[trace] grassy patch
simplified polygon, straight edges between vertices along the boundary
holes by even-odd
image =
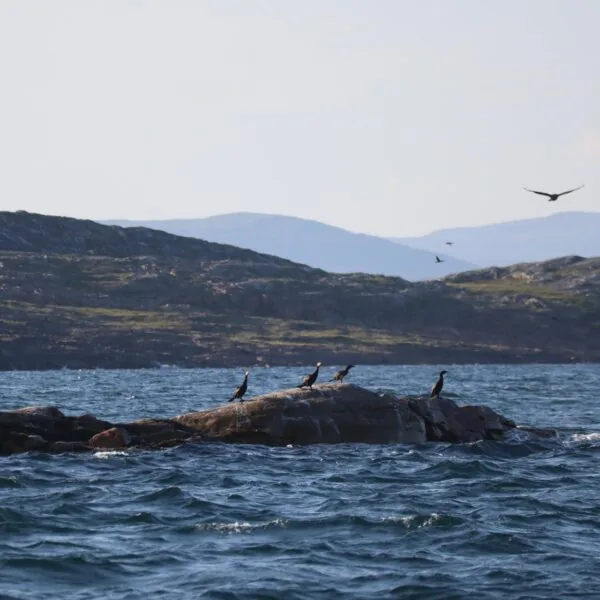
[[[476,282],[456,283],[448,283],[449,286],[462,289],[474,293],[500,295],[526,295],[550,301],[559,302],[570,302],[576,299],[576,295],[567,291],[553,289],[553,288],[534,283],[528,283],[524,281],[505,279]]]

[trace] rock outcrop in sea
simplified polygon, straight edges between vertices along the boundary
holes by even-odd
[[[227,404],[213,409],[189,413],[163,420],[147,419],[126,423],[111,423],[87,414],[79,416],[66,416],[56,407],[30,407],[0,412],[0,455],[31,451],[60,452],[90,451],[99,449],[160,448],[192,442],[216,442],[258,444],[278,446],[324,443],[358,443],[381,444],[394,443],[421,444],[427,442],[471,442],[488,439],[499,440],[508,431],[516,427],[515,423],[485,406],[460,406],[448,398],[410,397],[396,397],[390,394],[382,394],[353,385],[332,383],[316,386],[312,389],[288,389],[254,397],[242,403]]]

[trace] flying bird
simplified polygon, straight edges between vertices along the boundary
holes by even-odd
[[[243,397],[247,390],[247,383],[249,374],[246,370],[244,379],[242,383],[236,390],[234,394],[228,401],[230,402],[238,398],[243,403]]]
[[[299,388],[308,387],[311,389],[317,378],[319,373],[319,369],[322,364],[321,362],[317,362],[316,366],[316,370],[312,373],[304,377],[304,378],[301,384],[297,386]]]
[[[445,244],[449,246],[451,246],[455,243],[451,241],[446,241]]]
[[[333,376],[332,381],[338,381],[343,382],[344,377],[348,375],[350,369],[354,367],[354,365],[349,365],[344,369],[338,370]]]
[[[540,191],[532,190],[527,188],[523,188],[527,191],[540,195],[546,196],[550,202],[555,201],[562,196],[578,190],[584,187],[584,185],[559,193],[553,194]]]
[[[445,261],[439,258],[440,257],[436,255],[436,261],[434,262],[438,263],[442,263],[445,262]]]
[[[430,396],[430,398],[438,397],[439,399],[439,396],[443,388],[444,382],[444,378],[443,376],[448,372],[444,370],[443,369],[440,373],[440,374],[438,379],[432,388]]]

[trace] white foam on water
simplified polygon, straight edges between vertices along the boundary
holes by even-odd
[[[593,432],[595,433],[583,434],[573,434],[571,440],[575,442],[591,442],[600,441],[600,432]]]
[[[204,531],[214,531],[224,533],[244,533],[259,529],[264,529],[270,526],[286,527],[286,521],[281,519],[274,519],[276,520],[260,523],[240,522],[236,521],[232,523],[221,523],[215,522],[195,525],[197,530]]]
[[[415,515],[383,517],[382,522],[402,523],[408,528],[412,527],[416,524],[416,528],[428,527],[440,520],[441,516],[440,514],[433,512],[428,517],[421,521],[423,519],[423,515],[413,514]]]
[[[505,432],[504,436],[504,440],[508,442],[516,442],[516,443],[528,441],[533,438],[530,432],[522,430],[518,428],[511,429]]]
[[[127,452],[121,451],[98,451],[93,454],[94,458],[104,459],[109,458],[115,456],[127,456],[128,454]]]

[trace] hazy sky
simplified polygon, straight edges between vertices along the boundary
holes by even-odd
[[[311,218],[357,231],[385,235],[417,235],[434,229],[546,215],[559,210],[600,210],[600,0],[171,0],[0,0],[0,210],[20,210],[98,219],[199,217],[235,211],[271,212]],[[522,190],[522,185],[555,192],[583,183],[587,187],[552,204]]]

